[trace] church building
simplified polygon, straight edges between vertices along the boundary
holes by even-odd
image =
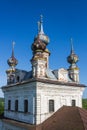
[[[38,31],[36,37],[35,37],[33,42],[31,45],[32,53],[32,57],[30,61],[32,66],[31,71],[21,70],[15,67],[18,63],[18,61],[15,57],[14,52],[14,42],[13,44],[11,57],[7,60],[8,66],[9,64],[9,69],[6,70],[7,78],[7,85],[2,87],[2,91],[4,92],[5,103],[4,112],[4,117],[6,122],[6,119],[10,119],[10,121],[14,121],[23,123],[24,124],[38,125],[42,123],[55,114],[56,111],[60,110],[63,106],[67,106],[78,107],[82,108],[82,98],[83,92],[86,86],[82,84],[80,84],[79,77],[79,69],[76,63],[77,63],[79,59],[77,55],[75,54],[72,41],[71,42],[71,47],[70,54],[67,58],[67,62],[71,65],[67,69],[63,68],[51,70],[49,67],[49,62],[50,54],[51,54],[47,47],[50,41],[48,36],[44,33],[43,24],[43,19],[42,15],[38,24]],[[3,130],[22,130],[15,128],[13,129],[10,125],[6,124],[5,124],[3,128]]]

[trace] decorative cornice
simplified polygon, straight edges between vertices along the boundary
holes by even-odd
[[[83,87],[83,88],[87,87],[87,86],[83,84],[73,83],[67,82],[67,83],[55,80],[52,80],[44,78],[45,79],[37,78],[31,78],[31,79],[24,81],[13,84],[8,85],[4,86],[2,86],[2,90],[3,89],[7,88],[21,85],[34,82],[39,82],[51,84],[61,85],[70,86],[79,87]]]

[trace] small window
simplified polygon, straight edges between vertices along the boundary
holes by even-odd
[[[20,80],[20,77],[18,75],[17,77],[17,82],[21,81]]]
[[[54,100],[49,100],[49,112],[54,112]]]
[[[17,113],[18,109],[18,100],[15,100],[15,110]]]
[[[72,100],[72,106],[76,106],[76,101],[74,100]]]
[[[11,100],[8,100],[8,110],[11,110]]]
[[[28,111],[28,100],[24,100],[24,112],[27,113]]]

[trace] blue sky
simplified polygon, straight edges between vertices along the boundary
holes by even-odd
[[[15,48],[15,56],[18,60],[19,64],[18,62],[17,68],[27,70],[31,70],[31,65],[30,60],[32,56],[31,45],[33,42],[34,37],[37,33],[37,23],[40,18],[41,13],[45,19],[43,19],[44,23],[44,32],[49,36],[50,40],[48,47],[51,53],[50,60],[50,68],[53,69],[58,69],[62,67],[67,68],[69,67],[69,63],[68,65],[66,58],[70,53],[70,39],[72,36],[73,40],[75,53],[79,56],[79,60],[78,64],[77,64],[80,69],[80,83],[87,85],[87,33],[87,1],[85,0],[0,0],[0,86],[6,85],[6,75],[5,71],[10,67],[7,64],[7,59],[11,56],[12,46],[12,41],[16,41]],[[87,90],[85,90],[83,98],[87,97]],[[0,96],[4,96],[3,95],[0,91]]]

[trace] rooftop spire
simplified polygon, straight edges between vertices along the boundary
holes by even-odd
[[[38,23],[38,33],[34,39],[35,46],[33,47],[38,49],[42,48],[39,46],[41,46],[39,42],[41,39],[41,42],[45,43],[44,44],[42,44],[46,46],[49,42],[49,37],[46,35],[45,34],[43,30],[43,17],[44,16],[40,15],[40,20],[36,23]],[[38,44],[38,45],[35,44],[39,43]],[[38,48],[39,47],[41,48]],[[35,48],[35,50],[36,50],[36,49]]]
[[[40,22],[38,22],[38,29],[39,27],[38,31],[39,29],[39,34],[44,34],[43,27],[43,17],[44,16],[40,15]]]
[[[74,52],[73,41],[72,37],[70,40],[71,46],[71,54],[75,53]]]
[[[38,26],[38,34],[40,31],[40,21],[37,22]]]
[[[14,57],[14,48],[15,42],[13,40],[12,45],[12,57]]]

